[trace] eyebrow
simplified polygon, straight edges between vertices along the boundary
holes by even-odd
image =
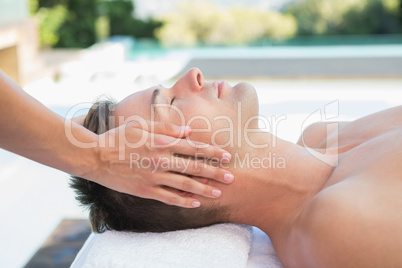
[[[151,100],[151,104],[155,105],[156,103],[156,99],[159,94],[160,96],[160,91],[159,89],[155,89],[152,94]]]
[[[155,89],[152,94],[151,101],[151,106],[153,110],[153,114],[154,114],[156,120],[157,120],[156,118],[159,117],[157,113],[157,109],[155,108],[156,102],[156,98],[160,95],[160,91],[159,89]]]

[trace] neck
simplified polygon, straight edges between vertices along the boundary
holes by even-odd
[[[282,140],[269,133],[254,133],[253,137],[249,140],[254,144],[268,144],[267,148],[255,148],[256,146],[243,145],[242,153],[234,155],[232,172],[235,176],[235,183],[225,191],[231,212],[230,221],[259,227],[269,236],[274,244],[282,239],[290,228],[293,221],[299,214],[307,203],[320,191],[333,170],[332,166],[326,164],[312,155],[304,148],[295,144]]]

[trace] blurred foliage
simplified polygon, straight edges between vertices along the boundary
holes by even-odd
[[[126,35],[138,38],[147,37],[154,38],[153,32],[157,28],[161,26],[160,22],[153,19],[142,20],[134,18],[134,3],[130,0],[29,0],[29,7],[31,14],[35,15],[38,20],[41,46],[66,47],[80,47],[84,48],[90,46],[99,40],[105,40],[111,35]]]
[[[60,37],[59,42],[54,46],[59,47],[86,47],[90,46],[96,42],[96,33],[95,22],[97,18],[97,0],[58,0],[56,1],[64,2],[67,9],[68,13],[67,17],[65,21],[58,31]]]
[[[298,29],[298,34],[303,35],[316,35],[351,34],[389,34],[402,32],[401,18],[402,14],[401,10],[402,6],[401,0],[304,0],[304,1],[289,4],[284,11],[288,14],[294,16],[297,21]]]
[[[61,5],[58,5],[52,8],[40,8],[37,12],[37,16],[39,23],[39,32],[40,46],[45,47],[54,45],[58,43],[60,36],[56,33],[60,27],[64,22],[67,16],[67,8]]]
[[[107,40],[107,39],[110,35],[110,21],[108,16],[103,15],[98,17],[95,23],[96,35],[98,41],[102,41]]]
[[[35,15],[37,13],[39,6],[38,0],[28,0],[29,13],[32,15]]]
[[[228,9],[223,9],[206,1],[185,1],[175,10],[158,19],[152,18],[141,20],[134,17],[135,6],[132,0],[29,0],[29,8],[31,13],[37,17],[40,30],[41,46],[70,47],[87,47],[98,41],[107,39],[111,35],[121,35],[132,36],[136,38],[157,38],[165,46],[226,45],[245,45],[263,43],[267,40],[275,42],[280,42],[298,35],[335,35],[388,34],[402,33],[402,0],[303,0],[292,2],[284,7],[282,11],[261,10],[249,7],[235,7]]]
[[[265,38],[270,38],[274,40],[281,40],[292,36],[296,33],[297,27],[295,19],[289,15],[284,15],[274,11],[265,12],[253,8],[237,7],[227,10],[220,9],[216,6],[204,1],[183,2],[177,10],[172,12],[161,18],[164,25],[155,32],[156,36],[164,46],[193,46],[198,44],[221,45],[238,45],[249,44]]]
[[[138,19],[133,16],[135,7],[132,0],[115,0],[113,1],[104,1],[100,2],[99,9],[101,14],[105,15],[109,18],[110,24],[110,35],[121,35],[132,36],[138,38],[154,38],[154,30],[162,25],[159,21],[152,19],[142,20]]]
[[[98,0],[29,0],[29,6],[31,14],[35,15],[38,21],[40,37],[40,43],[42,47],[50,46],[57,47],[87,47],[95,43],[96,39],[95,22],[97,18],[96,5]]]

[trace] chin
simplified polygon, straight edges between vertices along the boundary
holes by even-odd
[[[255,114],[258,114],[259,105],[258,98],[255,88],[249,83],[245,82],[241,82],[234,86],[233,88],[236,92],[236,96],[237,94],[240,101],[241,101],[244,106],[242,107],[250,106],[255,108]]]
[[[243,82],[236,84],[233,88],[233,89],[242,94],[246,97],[254,97],[258,100],[256,91],[254,87],[254,86],[249,83],[245,82]]]

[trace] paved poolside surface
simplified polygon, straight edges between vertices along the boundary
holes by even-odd
[[[362,45],[358,46],[342,45],[340,46],[276,47],[257,47],[253,48],[243,47],[237,47],[221,50],[212,48],[195,50],[192,58],[187,65],[185,69],[191,66],[195,66],[205,70],[204,74],[209,76],[228,77],[271,77],[275,78],[300,77],[306,78],[329,77],[335,78],[342,77],[402,77],[402,45]]]
[[[382,77],[402,77],[402,58],[396,58],[392,57],[384,58],[369,57],[365,58],[351,58],[309,58],[287,59],[270,58],[268,59],[245,59],[247,60],[231,59],[199,58],[191,60],[186,67],[195,66],[206,70],[205,75],[221,77],[236,77],[241,76],[245,77],[254,76],[262,77],[266,76],[278,78],[295,77],[311,78],[324,77],[363,77],[367,76]]]
[[[0,214],[2,218],[0,225],[0,267],[21,267],[29,260],[63,218],[86,219],[88,214],[79,207],[74,199],[74,193],[68,186],[68,175],[56,170],[38,164],[0,149]],[[281,138],[295,142],[300,135],[303,128],[311,122],[329,119],[334,120],[351,120],[390,107],[401,104],[402,96],[402,78],[374,79],[370,78],[362,79],[275,79],[263,77],[259,79],[246,80],[253,84],[258,92],[260,103],[260,114],[264,115],[271,122],[280,116],[282,119],[275,129],[277,135]],[[77,103],[92,102],[98,95],[107,94],[119,100],[133,92],[162,82],[166,86],[172,85],[175,81],[160,81],[151,78],[134,81],[119,81],[104,79],[94,81],[80,80],[68,80],[58,85],[49,79],[44,79],[26,87],[27,91],[39,100],[60,114],[65,115],[69,108]],[[232,78],[227,81],[232,85],[246,79]]]
[[[38,251],[31,259],[25,267],[26,268],[66,268],[70,267],[79,251],[80,250],[91,233],[91,228],[88,220],[78,220],[64,219],[53,232]]]

